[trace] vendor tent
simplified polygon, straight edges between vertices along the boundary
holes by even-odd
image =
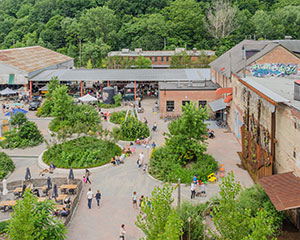
[[[5,90],[0,91],[0,94],[3,95],[10,95],[18,93],[17,92],[7,87],[8,88],[3,89]]]
[[[78,98],[81,102],[92,102],[97,101],[97,98],[94,97],[88,94],[85,95],[85,96]]]
[[[48,91],[48,89],[47,85],[39,89],[39,91]]]
[[[134,84],[135,83],[128,83],[125,87],[125,88],[132,89],[135,87]],[[136,84],[136,88],[138,88],[138,84]]]

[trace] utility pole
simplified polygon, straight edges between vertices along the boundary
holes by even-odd
[[[80,63],[80,69],[81,67],[81,60],[82,56],[81,43],[81,38],[80,41],[80,47],[79,45],[80,49],[80,57],[79,55]]]
[[[178,208],[178,212],[179,212],[181,200],[181,188],[180,183],[181,181],[179,177],[178,182],[178,202],[177,206]]]
[[[166,50],[166,38],[164,38],[164,50]]]

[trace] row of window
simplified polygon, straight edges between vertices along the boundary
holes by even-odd
[[[174,112],[175,110],[175,101],[166,101],[166,111],[169,112]],[[207,101],[203,100],[199,100],[201,101],[198,101],[198,107],[202,106],[200,107],[204,108],[207,104]],[[190,101],[188,100],[184,100],[186,101],[182,101],[182,105],[185,106],[186,104],[190,104]]]
[[[150,57],[148,58],[152,61],[153,61],[157,62],[159,58],[160,58],[160,61],[163,62],[164,62],[164,60],[167,62],[169,62],[169,57]],[[131,59],[137,59],[137,57],[128,57],[129,61]]]

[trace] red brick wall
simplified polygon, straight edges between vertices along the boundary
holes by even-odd
[[[181,109],[182,103],[182,101],[187,101],[196,102],[198,107],[198,101],[201,100],[205,100],[208,102],[207,103],[218,99],[222,97],[222,95],[217,95],[215,94],[215,90],[207,90],[189,91],[185,91],[181,90],[177,91],[168,91],[162,90],[161,89],[159,98],[160,104],[160,115],[161,117],[165,117],[166,115],[170,116],[175,115],[173,116],[181,115],[182,113]],[[175,111],[173,112],[166,112],[166,101],[174,101],[175,105]]]

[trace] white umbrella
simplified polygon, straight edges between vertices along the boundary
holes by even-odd
[[[78,98],[81,102],[92,102],[97,101],[97,98],[94,97],[88,94],[85,95],[85,96]]]
[[[2,184],[3,182],[3,192],[2,193],[4,196],[8,194],[7,184],[7,180],[5,179],[4,178]]]
[[[0,94],[3,95],[7,95],[16,94],[17,92],[13,90],[11,90],[11,89],[7,87],[8,88],[3,89],[5,90],[0,91]]]

